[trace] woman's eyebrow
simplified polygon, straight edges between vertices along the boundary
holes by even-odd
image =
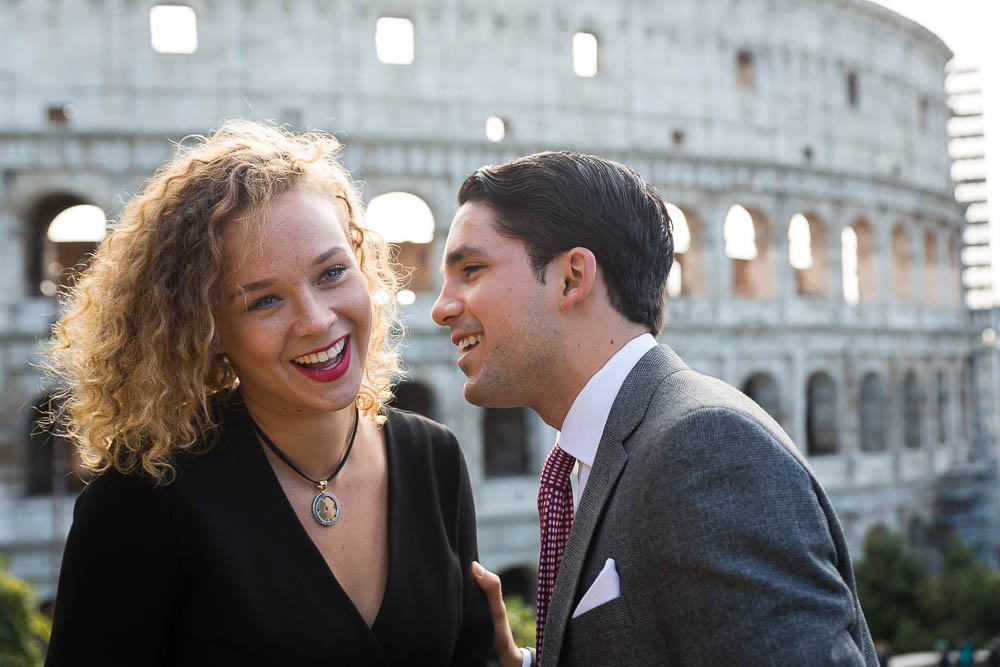
[[[275,284],[277,281],[271,278],[261,280],[252,282],[237,287],[231,299],[244,294],[269,287]],[[345,247],[337,245],[331,248],[316,257],[312,262],[313,266],[319,265],[337,255],[346,252]]]

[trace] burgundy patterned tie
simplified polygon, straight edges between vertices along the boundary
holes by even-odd
[[[553,447],[546,460],[541,477],[538,501],[541,549],[539,563],[536,605],[536,644],[538,660],[540,662],[547,611],[559,567],[572,525],[573,517],[572,489],[569,476],[576,459],[557,446]]]

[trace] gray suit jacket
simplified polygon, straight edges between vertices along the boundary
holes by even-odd
[[[690,370],[672,350],[663,345],[649,351],[629,374],[615,401],[576,515],[552,596],[541,662],[545,665],[634,665],[779,666],[878,665],[874,647],[859,603],[845,536],[828,498],[807,463],[784,431],[756,404],[729,385]],[[609,557],[615,559],[622,595],[571,620],[570,615]]]

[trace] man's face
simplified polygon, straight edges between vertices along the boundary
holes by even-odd
[[[458,365],[467,378],[464,388],[465,398],[471,403],[486,407],[508,407],[531,406],[545,393],[547,384],[558,378],[552,374],[558,365],[560,337],[554,315],[558,312],[557,287],[551,279],[544,284],[536,279],[523,243],[498,234],[493,224],[495,211],[483,203],[465,203],[456,213],[447,239],[443,266],[444,284],[431,312],[434,322],[451,329],[452,341],[459,349]]]

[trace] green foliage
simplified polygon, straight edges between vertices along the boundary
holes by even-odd
[[[872,636],[888,640],[895,650],[899,651],[919,637],[913,637],[915,628],[920,627],[920,591],[926,584],[927,577],[924,563],[907,548],[900,536],[881,530],[873,530],[867,535],[864,545],[865,558],[855,566],[855,575],[859,594]]]
[[[1000,575],[994,574],[982,563],[976,560],[971,551],[959,542],[953,541],[946,552],[943,571],[929,582],[924,600],[929,622],[935,626],[941,636],[956,638],[971,637],[977,645],[984,645],[1000,625]]]
[[[855,571],[859,596],[873,637],[888,640],[894,653],[933,650],[937,638],[957,639],[970,636],[981,647],[1000,627],[1000,573],[994,573],[975,558],[970,550],[955,540],[947,550],[941,572],[930,575],[924,562],[905,545],[901,537],[883,530],[873,530],[866,536],[864,559],[856,564]]]
[[[532,647],[536,646],[535,623],[535,613],[533,608],[526,604],[520,596],[504,597],[504,601],[510,625],[516,645],[520,647]]]
[[[0,664],[9,667],[34,667],[43,664],[44,644],[49,639],[50,625],[48,619],[39,612],[33,590],[28,583],[14,577],[8,572],[6,559],[0,557]]]

